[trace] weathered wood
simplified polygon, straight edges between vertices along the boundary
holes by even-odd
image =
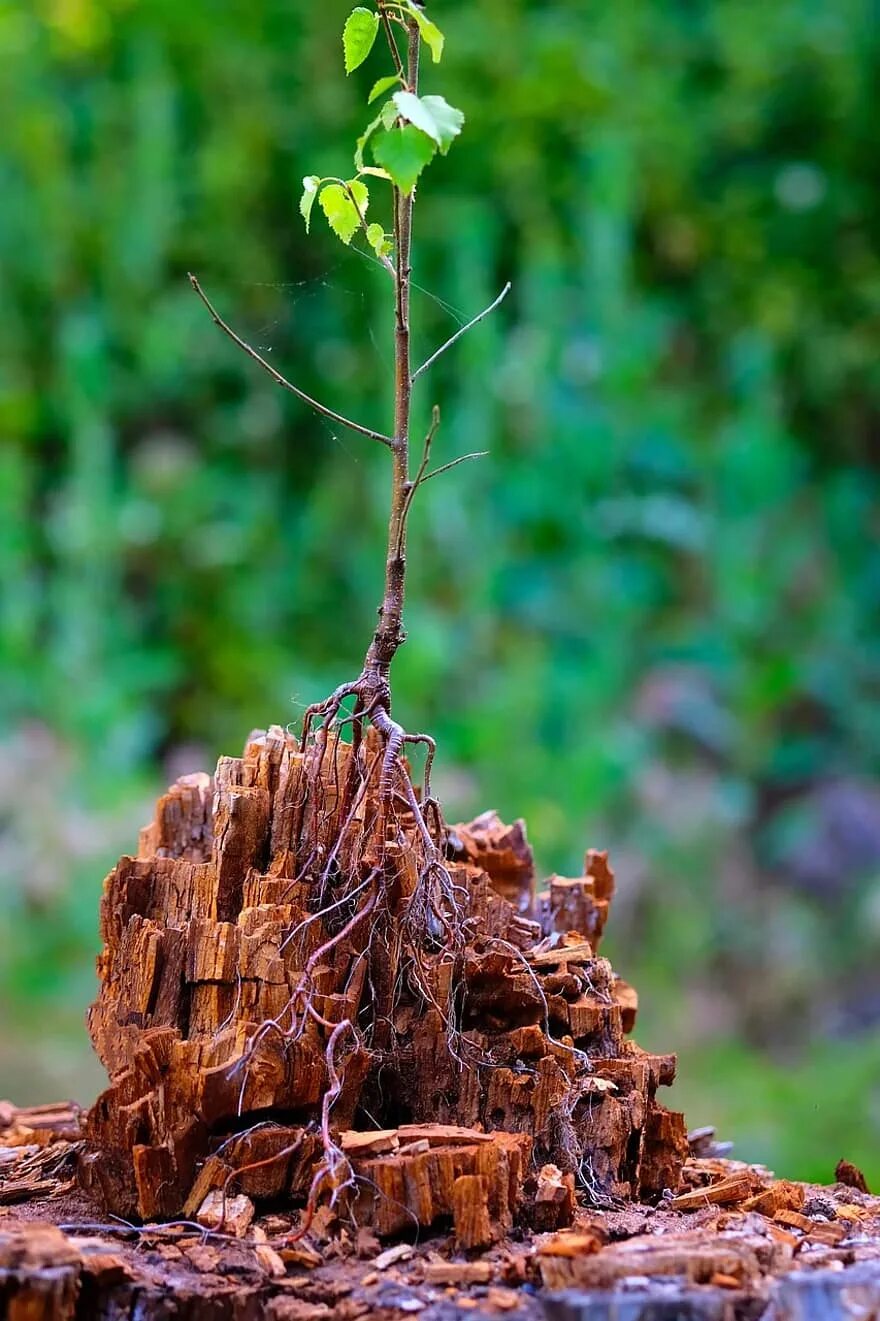
[[[687,1151],[683,1119],[659,1106],[655,1091],[674,1076],[673,1058],[647,1056],[626,1039],[635,1022],[637,996],[595,952],[615,883],[605,853],[588,852],[582,878],[550,880],[548,901],[536,897],[535,867],[522,822],[507,827],[493,812],[440,833],[467,943],[457,964],[441,946],[418,954],[418,986],[401,954],[400,925],[423,882],[427,846],[407,808],[389,829],[380,811],[378,743],[369,730],[353,780],[353,750],[332,731],[304,747],[278,727],[251,736],[242,758],[220,758],[215,776],[185,776],[158,801],[154,822],[142,832],[137,858],[122,858],[105,883],[101,912],[100,994],[90,1014],[90,1031],[111,1083],[89,1112],[80,1169],[83,1185],[107,1210],[136,1220],[195,1213],[209,1193],[226,1188],[251,1197],[305,1199],[327,1144],[317,1135],[323,1098],[337,1075],[329,1131],[342,1161],[379,1160],[378,1175],[408,1211],[375,1213],[381,1233],[402,1232],[407,1215],[426,1225],[454,1213],[451,1182],[442,1176],[443,1195],[425,1195],[418,1161],[446,1170],[454,1146],[492,1145],[497,1165],[511,1158],[504,1134],[527,1139],[537,1165],[555,1164],[564,1182],[585,1163],[595,1197],[654,1195],[674,1186]],[[522,1170],[509,1205],[493,1191],[493,1171],[456,1167],[455,1178],[486,1179],[486,1205],[498,1203],[491,1234],[518,1215],[527,1171]],[[375,1125],[396,1133],[396,1148],[383,1153],[381,1136],[354,1136]],[[333,1061],[327,1056],[333,1027],[357,1023],[342,1036]],[[453,1032],[442,1008],[453,1003],[461,1020]]]

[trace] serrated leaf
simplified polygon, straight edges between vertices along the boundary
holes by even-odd
[[[429,48],[434,63],[439,63],[442,57],[445,39],[442,32],[412,0],[406,0],[406,8],[418,25],[422,39]]]
[[[381,224],[373,223],[367,227],[366,236],[368,242],[378,256],[385,256],[390,249],[391,245],[387,241],[384,228]]]
[[[387,129],[392,127],[397,116],[397,111],[391,99],[384,104],[379,113],[369,124],[357,141],[354,156],[355,167],[358,172],[362,172],[365,168],[363,162],[363,153],[366,145],[373,133],[382,125]]]
[[[396,186],[405,194],[411,193],[421,172],[433,157],[436,149],[434,142],[423,132],[411,124],[379,133],[372,141],[372,153],[379,165],[386,169]]]
[[[363,63],[369,54],[375,41],[380,21],[377,13],[362,7],[356,7],[346,21],[342,36],[345,72],[349,74]]]
[[[321,180],[319,176],[305,176],[302,181],[303,191],[299,204],[299,210],[304,220],[307,234],[309,231],[311,212],[320,187]]]
[[[439,147],[440,139],[437,127],[429,109],[425,107],[421,99],[412,92],[402,90],[394,94],[392,100],[399,115],[434,140]]]
[[[381,95],[392,87],[398,84],[399,80],[397,75],[390,75],[380,79],[373,85],[368,98],[367,104],[371,104]]]
[[[436,126],[439,137],[439,145],[441,153],[445,155],[455,137],[459,135],[464,124],[465,117],[462,111],[450,105],[442,95],[427,95],[421,98],[422,105],[429,110]]]
[[[393,246],[382,225],[374,223],[367,227],[367,232],[366,236],[370,245],[379,257],[383,257],[387,256],[392,252]]]
[[[451,143],[460,132],[464,121],[463,113],[448,104],[443,96],[431,96],[419,97],[409,91],[401,91],[394,94],[392,100],[400,116],[413,124],[435,141],[442,153],[446,154]]]
[[[341,184],[326,184],[320,194],[320,204],[331,228],[344,244],[348,245],[361,224],[361,215],[365,215],[368,207],[369,199],[368,188],[359,180],[351,180],[345,189]],[[356,208],[348,191],[349,190],[357,202]]]

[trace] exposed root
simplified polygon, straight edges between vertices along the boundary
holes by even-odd
[[[431,772],[437,744],[427,733],[410,733],[391,717],[389,685],[377,669],[366,667],[357,680],[340,685],[325,699],[306,708],[299,745],[303,759],[302,787],[294,807],[296,836],[312,841],[289,889],[307,881],[313,910],[286,934],[280,950],[298,940],[303,956],[301,976],[281,1012],[259,1024],[231,1069],[240,1076],[239,1114],[244,1113],[248,1081],[264,1047],[274,1039],[282,1052],[305,1040],[323,1039],[326,1077],[319,1128],[323,1153],[311,1182],[302,1221],[291,1242],[307,1233],[319,1201],[328,1197],[332,1206],[353,1183],[353,1172],[334,1136],[332,1111],[345,1089],[350,1061],[366,1054],[378,1057],[393,1046],[396,1011],[405,995],[436,1011],[444,1024],[451,1056],[463,1067],[458,988],[467,935],[464,892],[454,884],[445,860],[446,828],[439,805],[431,792]],[[374,996],[367,1010],[337,1018],[322,991],[322,975],[337,956],[350,961],[350,984],[365,959]],[[396,856],[408,849],[415,863],[410,891],[401,895],[390,853]],[[419,794],[415,790],[404,755],[407,746],[424,748],[425,758]],[[382,968],[394,967],[393,980],[383,985]],[[341,745],[342,728],[351,730],[351,742]],[[441,977],[440,968],[451,963],[453,975]],[[448,992],[438,996],[437,987],[445,982]],[[227,1183],[246,1170],[230,1173]]]

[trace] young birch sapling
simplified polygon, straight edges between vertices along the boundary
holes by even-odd
[[[435,744],[428,735],[408,733],[391,715],[391,664],[406,635],[403,624],[407,560],[407,525],[417,491],[424,483],[482,452],[463,455],[432,469],[428,464],[441,416],[435,404],[417,467],[412,472],[411,435],[413,385],[449,347],[499,305],[509,290],[509,283],[494,302],[463,326],[417,369],[411,367],[410,289],[413,224],[418,180],[437,153],[445,156],[463,128],[464,114],[439,94],[420,94],[420,52],[426,47],[435,66],[443,59],[444,36],[416,0],[377,0],[376,8],[356,7],[345,22],[342,39],[345,72],[350,75],[368,59],[382,30],[394,71],[374,81],[366,102],[382,104],[357,140],[354,155],[354,173],[349,179],[315,175],[305,176],[299,208],[308,231],[316,202],[335,235],[347,246],[360,236],[388,274],[394,311],[394,417],[388,435],[348,418],[310,397],[277,371],[221,318],[193,274],[189,279],[218,326],[280,385],[330,420],[380,444],[390,450],[391,482],[384,588],[375,629],[360,674],[306,711],[303,734],[307,738],[314,724],[326,729],[336,720],[345,702],[353,699],[353,731],[357,742],[364,720],[371,722],[383,739],[382,793],[387,806],[394,792],[401,754],[407,744],[423,744],[427,750],[426,792],[419,815],[424,816],[431,802],[428,779]],[[381,187],[390,195],[390,227],[372,218],[374,196]]]
[[[446,864],[447,832],[429,781],[435,746],[429,734],[408,732],[392,715],[391,665],[406,636],[403,622],[407,561],[407,526],[416,493],[426,482],[477,454],[467,454],[431,468],[431,452],[441,417],[435,404],[417,463],[411,451],[412,388],[438,357],[503,301],[510,286],[415,369],[411,363],[410,289],[414,210],[420,177],[437,154],[446,155],[463,128],[464,115],[440,94],[420,92],[420,57],[425,50],[434,66],[442,61],[445,37],[416,0],[377,0],[375,7],[357,6],[345,21],[342,39],[345,72],[351,74],[366,62],[379,38],[387,47],[392,70],[373,83],[366,103],[379,106],[356,142],[352,177],[305,176],[299,209],[308,231],[317,206],[341,243],[363,242],[387,275],[394,322],[394,416],[388,433],[365,426],[312,398],[274,368],[221,318],[193,274],[190,282],[219,327],[278,384],[326,418],[388,449],[391,460],[390,503],[383,593],[376,626],[358,676],[306,710],[300,745],[310,758],[309,793],[319,793],[324,757],[337,757],[341,726],[351,723],[351,751],[341,789],[344,810],[339,838],[313,863],[319,895],[334,894],[319,911],[324,915],[334,909],[340,929],[311,957],[283,1020],[264,1023],[250,1043],[249,1059],[267,1033],[295,1036],[309,1018],[331,1030],[326,1053],[329,1086],[323,1099],[321,1125],[325,1159],[313,1185],[308,1205],[313,1209],[322,1186],[340,1190],[345,1164],[331,1132],[330,1113],[345,1079],[339,1044],[348,1037],[351,1057],[360,1049],[381,1053],[399,991],[401,972],[388,973],[388,986],[373,985],[372,1023],[326,1022],[315,1007],[313,969],[360,924],[369,918],[372,938],[383,942],[389,968],[405,969],[408,983],[443,1015],[451,1052],[460,1046],[454,992],[445,1007],[435,1003],[424,959],[460,962],[465,943],[460,902]],[[403,840],[402,821],[412,821],[421,844],[418,881],[403,910],[384,891],[387,849]],[[338,875],[344,833],[364,810],[370,784],[378,782],[378,801],[365,831],[360,870]],[[422,794],[415,791],[403,757],[409,744],[426,750]],[[387,220],[374,219],[384,200]],[[365,725],[374,727],[372,739],[365,738]],[[321,813],[322,802],[311,802],[312,811]]]

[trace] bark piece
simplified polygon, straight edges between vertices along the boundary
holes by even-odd
[[[860,1169],[848,1161],[841,1159],[836,1166],[835,1175],[837,1182],[866,1194],[870,1192],[864,1175]]]
[[[457,1244],[464,1250],[488,1247],[495,1235],[488,1207],[488,1184],[485,1176],[475,1175],[460,1175],[453,1183],[453,1219]]]
[[[750,1197],[755,1181],[747,1174],[736,1174],[701,1188],[674,1197],[669,1204],[672,1209],[683,1211],[695,1211],[710,1205],[729,1205],[742,1202]]]
[[[576,1207],[574,1173],[563,1173],[556,1165],[546,1164],[538,1171],[536,1188],[530,1210],[530,1222],[536,1231],[545,1232],[566,1228],[572,1224]]]
[[[255,1211],[254,1205],[249,1198],[242,1194],[226,1196],[219,1190],[209,1192],[200,1206],[196,1216],[198,1223],[209,1229],[233,1234],[240,1238],[244,1236],[254,1217]]]
[[[805,1191],[803,1185],[784,1180],[778,1180],[762,1191],[742,1202],[740,1209],[745,1212],[756,1211],[771,1218],[777,1215],[780,1211],[787,1210],[799,1211],[805,1205]]]

